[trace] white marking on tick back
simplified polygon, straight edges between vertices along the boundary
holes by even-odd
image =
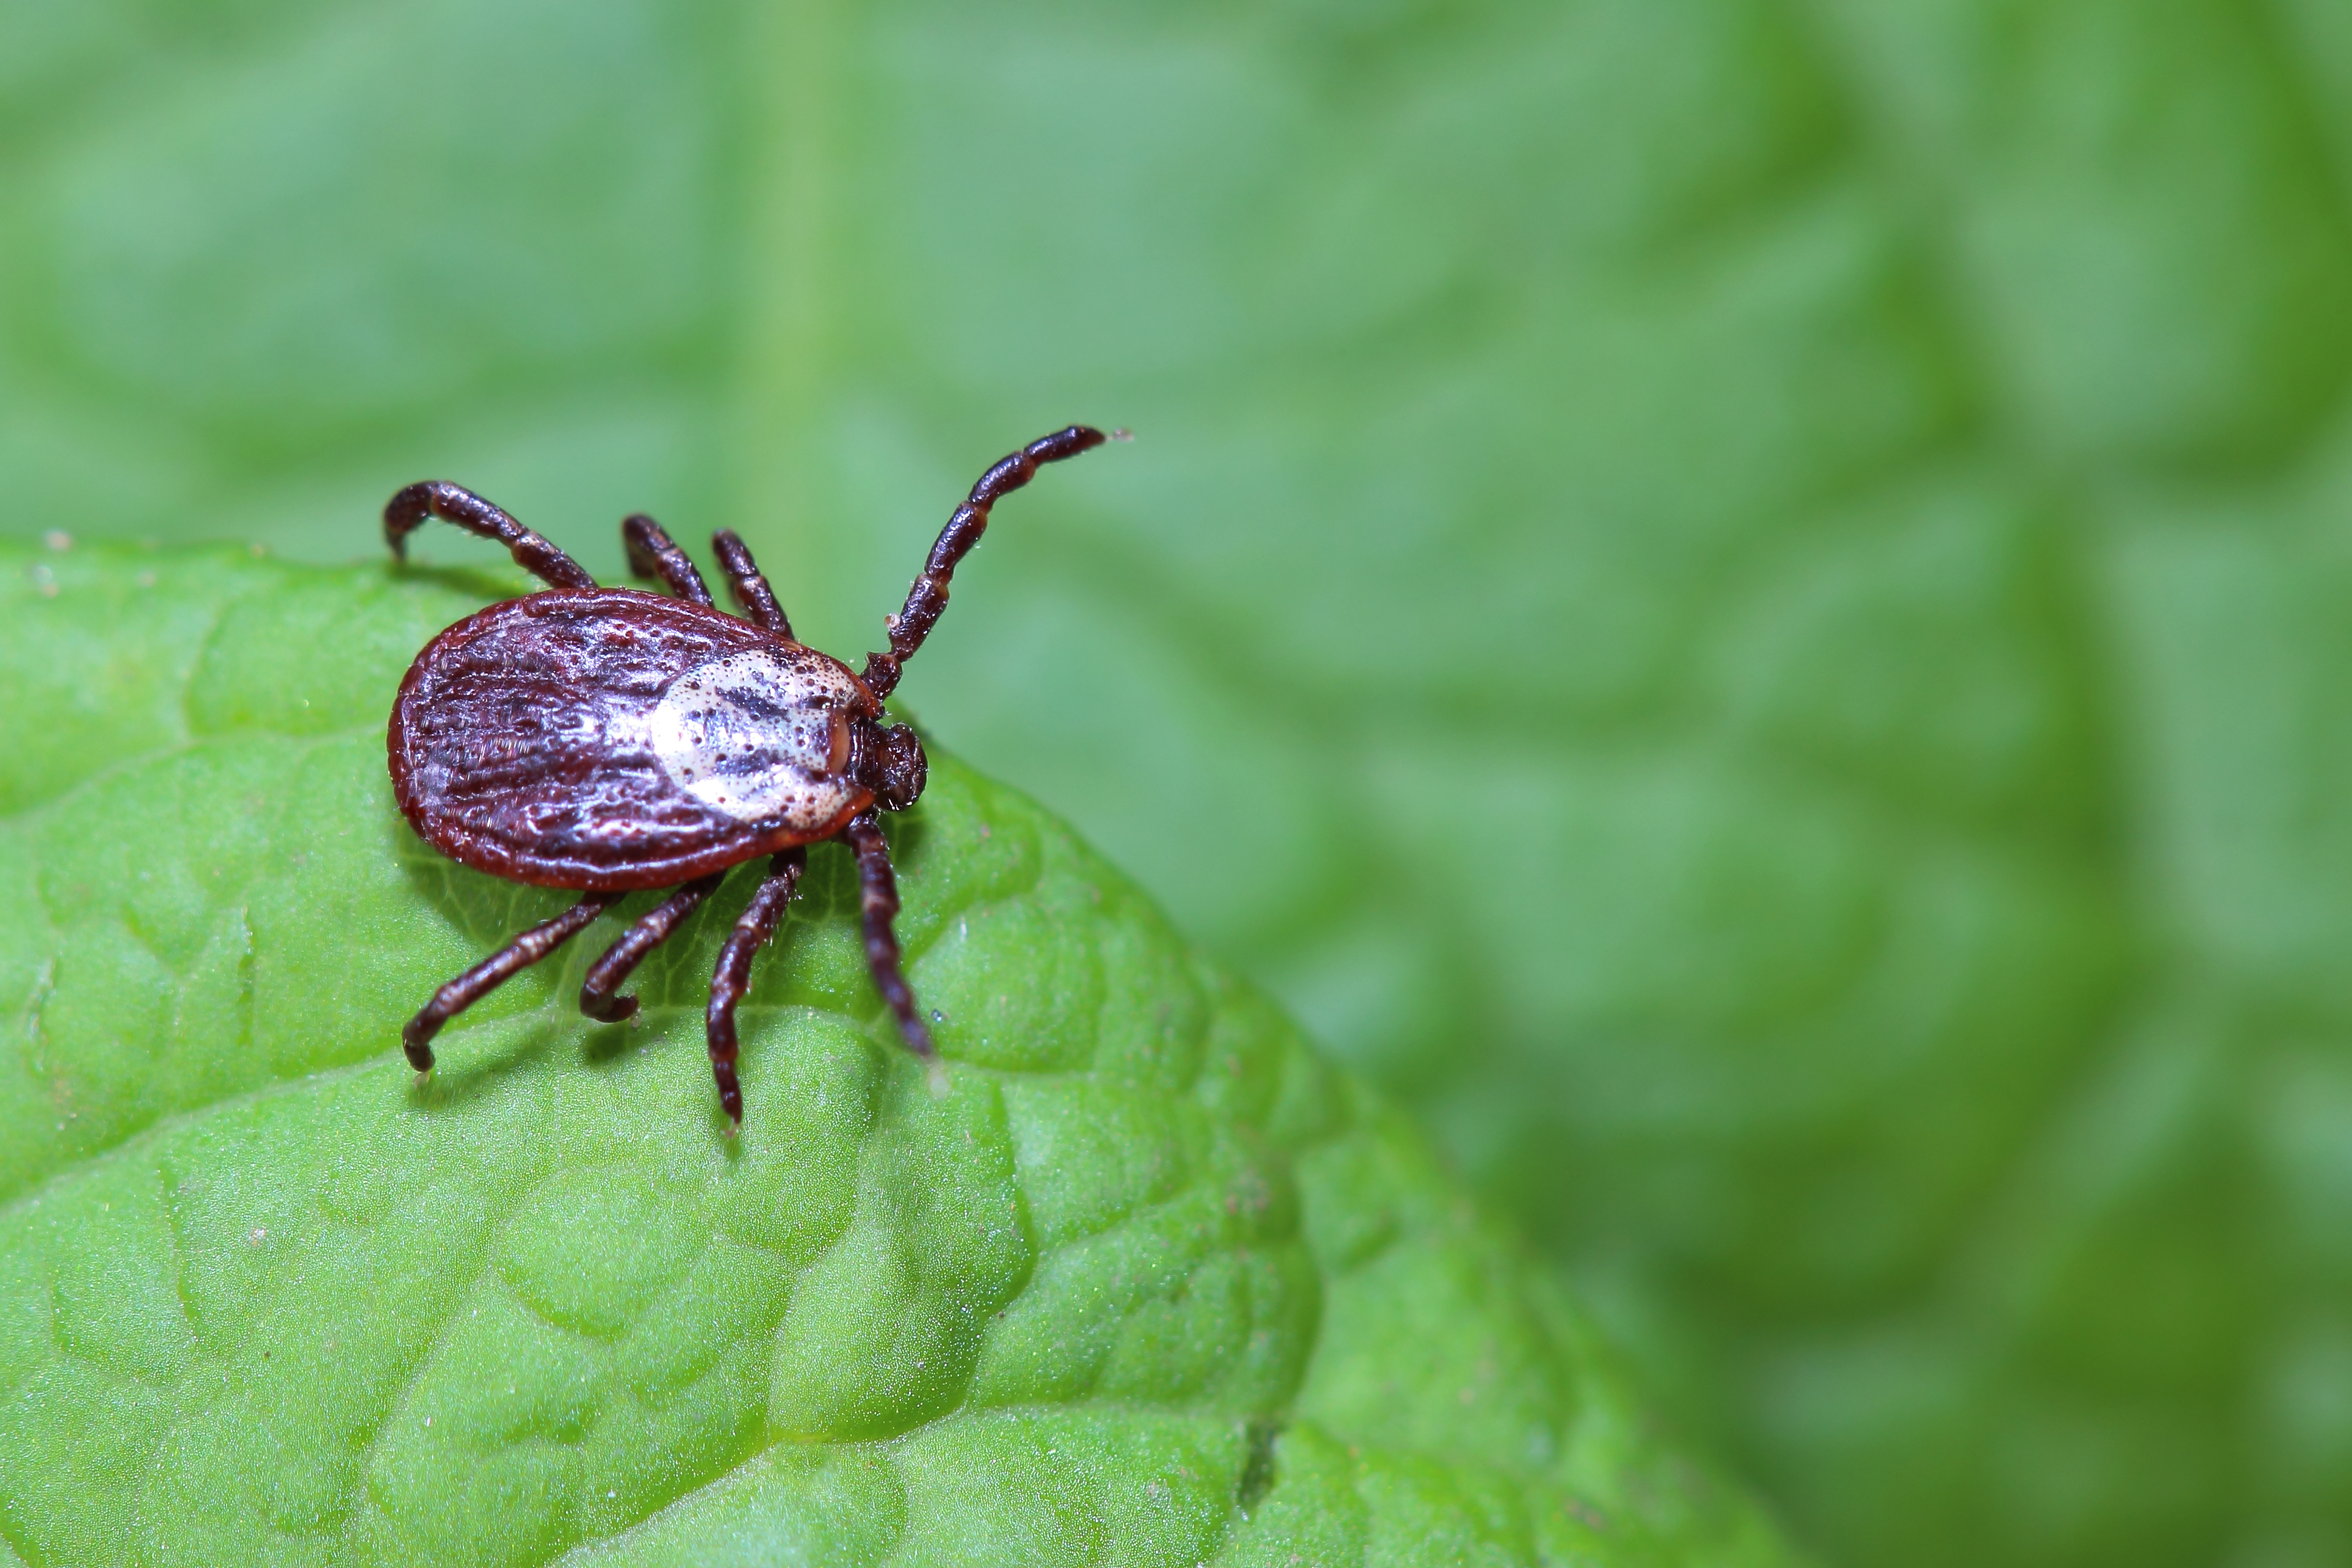
[[[678,677],[664,693],[650,720],[652,749],[678,787],[721,813],[744,822],[785,817],[819,826],[847,805],[852,791],[845,780],[827,774],[836,713],[853,700],[856,689],[837,670],[790,663],[757,647],[701,665]]]

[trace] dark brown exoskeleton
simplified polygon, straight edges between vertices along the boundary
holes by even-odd
[[[741,1121],[735,1016],[757,950],[771,937],[803,871],[807,844],[839,838],[858,864],[866,961],[908,1048],[939,1077],[935,1047],[902,973],[893,921],[900,905],[878,811],[904,811],[923,791],[928,760],[913,730],[886,721],[883,703],[945,607],[954,567],[982,536],[993,502],[1029,481],[1037,468],[1100,445],[1103,433],[1076,425],[1037,440],[990,468],[948,521],[888,632],[888,651],[869,654],[862,675],[795,640],[784,612],[740,538],[722,530],[713,545],[743,616],[719,611],[695,566],[650,517],[633,514],[621,524],[632,573],[662,581],[675,596],[598,585],[573,560],[493,504],[452,483],[426,481],[399,490],[383,511],[393,552],[430,516],[499,542],[550,589],[489,606],[445,630],[420,653],[400,688],[388,729],[389,764],[398,805],[419,836],[461,864],[519,882],[581,890],[581,900],[443,985],[402,1031],[408,1061],[422,1074],[434,1065],[430,1041],[448,1019],[584,929],[628,891],[672,888],[588,969],[579,1004],[591,1018],[619,1023],[637,1012],[635,998],[616,994],[635,967],[717,889],[729,868],[771,855],[769,870],[720,951],[705,1015],[709,1054],[730,1126]]]

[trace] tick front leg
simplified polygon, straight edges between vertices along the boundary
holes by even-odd
[[[420,1073],[430,1071],[435,1062],[430,1042],[448,1019],[466,1009],[518,973],[547,957],[565,942],[592,923],[621,894],[597,891],[587,895],[562,914],[517,936],[506,946],[440,987],[425,1006],[403,1028],[404,1047],[411,1066]]]
[[[623,1023],[637,1015],[639,1005],[635,997],[614,994],[645,957],[670,937],[680,923],[721,884],[723,871],[683,886],[635,921],[590,968],[580,991],[580,1008],[588,1017],[608,1023]]]
[[[713,606],[713,598],[695,565],[653,518],[638,512],[625,519],[621,526],[628,564],[633,574],[642,579],[662,581],[675,595],[704,606]]]
[[[467,531],[506,544],[516,563],[553,587],[592,588],[597,585],[592,576],[569,556],[488,500],[457,485],[445,481],[425,481],[405,487],[394,494],[383,510],[383,527],[387,542],[396,558],[404,558],[405,538],[430,517],[438,517]]]
[[[869,810],[852,819],[841,835],[856,857],[861,886],[861,913],[866,954],[877,990],[893,1014],[907,1047],[926,1064],[934,1092],[943,1091],[944,1079],[933,1041],[903,974],[894,921],[900,909],[887,844],[874,813]]]
[[[793,635],[787,616],[745,543],[730,529],[715,532],[712,545],[723,570],[727,573],[733,595],[748,617],[757,624],[790,640]]]
[[[771,939],[805,868],[805,849],[795,846],[772,858],[770,869],[722,947],[716,967],[706,1014],[706,1033],[709,1058],[721,1103],[732,1124],[740,1125],[743,1103],[735,1065],[739,1052],[735,1011],[748,986],[753,956]]]
[[[888,650],[869,654],[861,678],[877,698],[887,698],[899,681],[902,665],[915,655],[947,605],[951,577],[959,562],[981,541],[995,501],[1029,482],[1041,464],[1063,460],[1102,444],[1108,437],[1091,426],[1073,426],[1034,441],[992,466],[974,485],[966,501],[954,511],[936,541],[920,575],[916,579],[901,611],[887,620]]]

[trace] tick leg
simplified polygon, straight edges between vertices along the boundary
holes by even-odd
[[[409,1063],[419,1072],[429,1071],[435,1063],[429,1042],[449,1019],[524,969],[542,960],[592,922],[622,894],[593,891],[559,916],[522,932],[503,948],[441,986],[427,1004],[403,1029],[403,1042]]]
[[[1089,426],[1073,426],[1033,442],[991,467],[973,487],[967,500],[956,510],[939,536],[899,614],[887,619],[889,651],[868,654],[862,679],[877,698],[886,698],[899,681],[901,666],[919,649],[947,605],[950,580],[957,565],[983,535],[993,502],[1029,482],[1039,465],[1071,458],[1107,440],[1103,433]]]
[[[569,556],[492,503],[463,488],[446,481],[423,481],[398,490],[383,510],[383,526],[387,542],[396,558],[404,558],[406,536],[430,517],[438,517],[467,531],[506,544],[517,563],[554,587],[593,588],[597,585],[588,573]]]
[[[709,1053],[722,1106],[732,1123],[740,1125],[742,1114],[741,1096],[735,1066],[739,1050],[734,1012],[748,986],[753,956],[769,940],[793,896],[805,866],[805,849],[795,846],[772,858],[769,872],[731,931],[718,959],[707,1009],[706,1028]]]
[[[714,550],[729,579],[733,595],[750,619],[786,638],[793,638],[789,620],[747,547],[732,530],[722,530],[713,535]]]
[[[685,918],[717,889],[724,878],[723,871],[682,886],[636,921],[590,967],[580,994],[580,1009],[592,1019],[617,1024],[635,1016],[639,1008],[636,997],[614,994],[647,954],[669,938]]]
[[[652,517],[638,512],[625,519],[621,526],[629,568],[637,578],[661,580],[675,595],[701,605],[713,605],[713,599],[693,563]]]
[[[861,912],[866,954],[877,992],[890,1009],[908,1048],[930,1068],[935,1086],[940,1083],[936,1047],[903,974],[894,921],[900,908],[887,843],[871,810],[854,817],[841,834],[856,857],[861,886]]]

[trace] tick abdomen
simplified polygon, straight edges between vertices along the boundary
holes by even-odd
[[[845,776],[850,714],[879,710],[854,675],[829,658],[706,606],[622,588],[554,591],[492,606],[446,630],[415,663],[394,710],[390,741],[400,806],[422,837],[463,864],[520,880],[593,890],[669,886],[761,854],[827,837],[872,799]]]

